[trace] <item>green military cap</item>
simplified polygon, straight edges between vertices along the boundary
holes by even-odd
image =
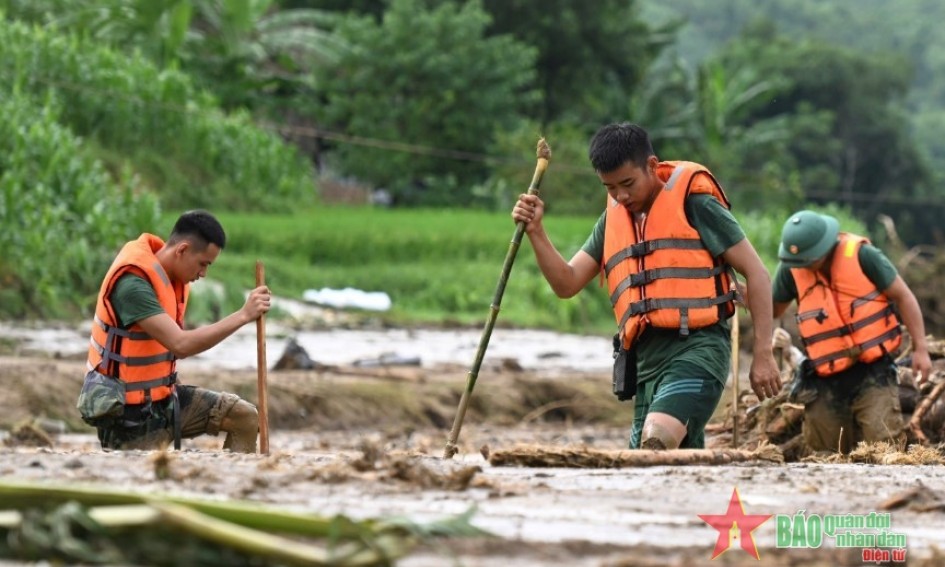
[[[839,222],[833,217],[806,210],[792,215],[784,225],[778,255],[779,259],[786,265],[790,267],[802,267],[810,265],[827,254],[836,243],[839,232]]]

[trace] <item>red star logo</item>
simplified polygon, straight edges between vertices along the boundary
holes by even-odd
[[[746,515],[743,508],[737,488],[734,488],[726,514],[722,515],[698,515],[698,517],[714,528],[719,531],[717,542],[711,559],[715,559],[730,548],[734,540],[740,540],[740,547],[760,561],[760,556],[751,533],[773,515]]]

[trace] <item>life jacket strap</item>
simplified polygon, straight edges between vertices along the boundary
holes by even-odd
[[[96,315],[94,318],[94,322],[103,330],[110,334],[118,336],[118,337],[127,338],[131,340],[149,340],[152,338],[149,334],[142,332],[135,332],[131,331],[107,324]]]
[[[151,380],[130,382],[124,381],[126,391],[144,391],[149,392],[151,389],[163,386],[171,386],[177,382],[177,373],[175,372],[167,376]]]
[[[611,305],[616,306],[620,296],[629,288],[647,285],[657,280],[669,278],[682,279],[704,279],[721,275],[729,269],[727,265],[721,264],[712,268],[656,268],[632,274],[619,283],[610,297]]]
[[[735,299],[735,292],[732,290],[718,296],[710,298],[645,298],[631,304],[628,310],[633,315],[643,314],[652,311],[662,309],[701,308],[711,307],[726,303]]]
[[[155,355],[144,357],[128,357],[117,354],[109,343],[113,343],[112,337],[115,335],[109,335],[110,338],[106,341],[106,345],[100,345],[91,337],[90,342],[95,350],[102,358],[99,366],[106,368],[109,361],[113,361],[130,366],[146,366],[158,363],[176,360],[176,357],[169,351]]]
[[[861,344],[833,353],[822,356],[812,360],[812,364],[816,367],[825,364],[844,358],[858,359],[861,354],[865,351],[876,346],[880,346],[887,341],[895,338],[902,333],[898,326],[875,338],[868,340]]]
[[[613,254],[607,261],[604,267],[605,275],[609,275],[610,271],[622,262],[631,258],[635,258],[647,255],[657,250],[670,249],[695,250],[705,249],[703,242],[699,239],[666,238],[662,239],[647,240],[633,244]]]
[[[822,308],[797,313],[795,317],[796,321],[799,323],[812,319],[817,319],[818,323],[822,324],[828,317],[827,311]]]
[[[803,346],[807,347],[818,342],[829,339],[848,335],[875,322],[886,318],[895,314],[891,306],[887,306],[886,308],[857,322],[834,329],[813,335],[808,338],[802,337],[801,341]]]

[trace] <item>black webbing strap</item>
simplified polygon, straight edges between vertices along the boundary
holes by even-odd
[[[723,304],[735,299],[736,293],[733,289],[723,294],[712,298],[646,298],[631,304],[622,317],[617,329],[622,329],[631,316],[641,314],[660,309],[679,309],[681,317],[681,328],[685,319],[686,333],[688,335],[688,309],[706,308]]]
[[[864,351],[876,346],[882,345],[886,341],[894,338],[901,333],[900,328],[896,327],[879,336],[863,343],[834,353],[828,354],[811,361],[815,367],[826,363],[830,363],[839,359],[846,358],[857,359]]]
[[[149,340],[152,338],[149,334],[141,332],[134,332],[110,325],[109,325],[103,321],[96,315],[93,320],[100,328],[108,333],[133,340]]]
[[[703,279],[717,276],[725,272],[727,268],[725,264],[721,264],[712,268],[656,268],[642,271],[631,275],[630,278],[632,287],[647,285],[655,280],[672,278],[679,279]]]
[[[157,363],[171,361],[176,359],[174,355],[169,351],[164,353],[147,357],[128,357],[117,354],[109,345],[100,345],[92,338],[89,342],[102,357],[101,365],[107,365],[107,361],[113,361],[130,366],[145,366]],[[113,343],[115,335],[109,332],[106,343]]]
[[[795,317],[797,322],[800,323],[810,319],[817,319],[820,324],[824,323],[822,322],[828,318],[827,313],[824,309],[820,308],[813,310],[797,313]]]
[[[873,347],[878,346],[887,341],[893,339],[901,334],[901,329],[897,326],[873,339],[864,342],[861,346],[862,350],[867,350]]]
[[[642,241],[629,246],[613,254],[607,261],[604,268],[605,276],[615,267],[626,259],[639,257],[647,255],[657,250],[670,249],[694,250],[705,249],[701,239],[685,239],[667,238]]]
[[[703,279],[717,276],[727,271],[729,267],[723,263],[712,268],[656,268],[632,274],[625,278],[619,283],[610,297],[611,304],[615,306],[621,294],[630,288],[649,284],[656,280],[673,278],[678,279]]]
[[[854,299],[851,303],[850,310],[850,317],[854,314],[855,309],[861,305],[867,304],[872,301],[879,297],[882,293],[875,289],[874,291],[862,297]]]
[[[834,329],[813,335],[806,339],[802,337],[801,342],[806,347],[823,340],[848,335],[875,322],[886,318],[895,314],[891,306],[887,306],[886,308],[857,322]]]
[[[145,381],[125,382],[126,386],[126,391],[144,391],[163,386],[170,386],[176,382],[176,373],[164,377]]]
[[[734,291],[729,291],[721,295],[710,298],[645,298],[639,301],[632,303],[628,310],[632,315],[641,314],[660,309],[703,308],[716,306],[734,300],[735,295]]]

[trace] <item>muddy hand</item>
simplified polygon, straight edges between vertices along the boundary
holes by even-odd
[[[772,348],[788,349],[792,344],[791,336],[788,331],[779,327],[774,329],[772,340]]]
[[[912,356],[912,363],[911,368],[916,381],[916,385],[920,387],[930,378],[931,366],[930,354],[926,351],[915,351]]]
[[[752,389],[760,401],[776,396],[780,391],[782,386],[779,372],[772,353],[769,349],[765,354],[761,355],[756,354],[753,358],[749,376]]]
[[[525,229],[528,234],[541,228],[541,220],[543,216],[544,205],[541,199],[537,195],[521,194],[514,207],[512,213],[512,217],[515,222],[522,222],[526,223]]]
[[[251,291],[242,309],[249,321],[254,321],[264,314],[269,311],[271,304],[271,292],[267,286],[260,286]]]

